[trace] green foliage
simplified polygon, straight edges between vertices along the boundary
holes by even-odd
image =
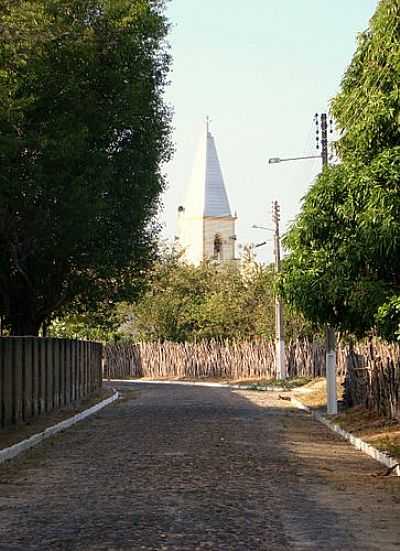
[[[369,163],[380,152],[400,143],[400,47],[400,0],[380,0],[377,10],[371,20],[369,29],[358,37],[358,46],[351,63],[344,76],[340,92],[332,101],[332,112],[339,128],[343,131],[343,135],[337,146],[343,161],[353,157]]]
[[[369,166],[344,164],[327,169],[319,177],[305,199],[302,211],[285,240],[285,245],[291,252],[284,264],[283,292],[288,302],[301,310],[307,318],[318,324],[329,322],[341,329],[362,334],[371,328],[378,308],[397,285],[400,271],[399,251],[400,237],[400,196],[396,191],[395,179],[400,172],[400,148],[394,148],[389,155],[385,152]]]
[[[102,319],[100,323],[96,323],[92,316],[76,315],[71,314],[62,318],[57,318],[53,320],[51,327],[47,334],[52,337],[74,339],[85,339],[93,341],[106,342],[110,340],[113,336],[112,327],[110,331],[102,325]]]
[[[337,145],[342,161],[342,165],[326,168],[318,178],[304,200],[302,211],[286,236],[285,245],[290,253],[284,264],[284,273],[281,283],[282,293],[293,307],[303,312],[306,318],[318,324],[329,322],[341,330],[364,334],[374,327],[376,321],[383,320],[382,306],[399,293],[400,273],[400,195],[398,186],[400,179],[400,98],[398,91],[400,79],[400,0],[381,0],[368,31],[360,37],[357,50],[343,80],[341,91],[332,103],[332,111],[343,133]]]
[[[382,337],[388,340],[400,340],[400,296],[394,296],[384,304],[380,306],[376,315],[376,322]]]
[[[119,305],[108,302],[105,302],[96,304],[96,309],[91,311],[85,308],[82,304],[74,303],[66,310],[53,320],[48,328],[47,335],[53,337],[86,339],[94,341],[108,342],[119,340],[120,336],[118,330],[120,322]]]
[[[135,339],[148,341],[167,340],[180,342],[204,339],[246,338],[255,336],[274,337],[274,306],[275,302],[274,283],[275,276],[272,267],[265,267],[252,262],[242,263],[240,268],[233,264],[219,265],[212,263],[204,263],[198,267],[186,264],[180,261],[178,256],[173,253],[166,256],[153,267],[152,282],[144,296],[133,305],[124,305],[125,322],[121,329],[122,333]],[[304,334],[310,327],[299,317],[288,314],[287,331],[289,336]]]
[[[0,44],[0,306],[14,334],[37,333],[40,324],[64,306],[78,300],[90,310],[103,301],[133,298],[146,268],[154,257],[157,228],[154,221],[164,183],[159,167],[170,155],[169,132],[170,116],[162,98],[169,62],[165,38],[168,28],[164,15],[163,0],[3,0],[0,9],[0,23],[3,39]]]

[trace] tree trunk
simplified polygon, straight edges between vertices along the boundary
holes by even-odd
[[[11,332],[11,336],[38,336],[41,323],[31,319],[27,315],[27,317],[21,315],[10,320]]]
[[[33,296],[32,290],[21,278],[9,291],[7,299],[5,320],[10,329],[11,336],[38,336],[41,324],[43,320],[39,314],[36,303]]]
[[[32,300],[21,300],[19,296],[18,299],[14,301],[10,300],[10,312],[7,312],[8,324],[9,324],[12,336],[38,336],[42,320],[38,320],[35,312],[32,306]]]

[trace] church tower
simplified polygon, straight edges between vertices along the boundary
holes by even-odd
[[[227,262],[235,260],[235,225],[236,217],[232,215],[214,139],[209,128],[209,118],[201,137],[193,170],[184,205],[178,208],[178,241],[184,252],[184,258],[187,262],[197,265],[206,260],[214,260],[218,262]]]

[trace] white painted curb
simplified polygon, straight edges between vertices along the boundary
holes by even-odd
[[[70,427],[76,423],[99,411],[119,398],[119,393],[115,392],[112,396],[93,406],[84,411],[77,414],[57,424],[47,428],[42,432],[36,434],[12,446],[0,450],[0,464],[1,464],[15,457],[21,453],[37,445],[46,439]]]
[[[313,411],[307,406],[295,398],[291,398],[292,404],[298,408],[311,414],[313,418],[324,424],[326,426],[332,431],[338,434],[343,438],[349,441],[355,448],[376,460],[390,469],[393,468],[393,474],[400,477],[400,470],[399,461],[393,458],[387,453],[379,451],[378,449],[359,438],[341,428],[340,426],[332,422],[318,412]]]
[[[104,382],[134,384],[170,385],[195,386],[218,388],[230,388],[244,390],[257,390],[251,384],[247,385],[234,384],[224,383],[202,382],[181,381],[167,380],[154,380],[130,379],[126,380],[122,379],[103,379]],[[284,392],[286,391],[283,387],[267,386],[262,388],[262,390],[269,391]]]

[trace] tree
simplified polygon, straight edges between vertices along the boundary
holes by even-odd
[[[205,262],[197,267],[182,262],[178,254],[172,252],[165,254],[154,266],[150,284],[145,294],[133,304],[125,304],[122,309],[124,322],[121,329],[122,334],[137,340],[151,341],[166,340],[181,342],[203,339],[250,338],[258,336],[273,338],[274,332],[275,276],[272,266],[263,266],[251,261],[242,263],[240,267],[228,264],[218,265],[212,262]],[[307,331],[309,326],[299,317],[287,312],[287,332],[290,337],[295,337]]]
[[[105,311],[101,309],[94,312],[86,313],[69,313],[54,319],[47,331],[47,336],[62,338],[77,339],[86,339],[96,341],[108,342],[118,340],[118,333],[117,333],[119,318],[117,311],[115,307],[110,307]]]
[[[302,210],[286,237],[285,245],[291,252],[284,265],[282,291],[287,300],[313,322],[320,323],[330,322],[339,329],[363,334],[372,328],[387,309],[380,308],[399,293],[400,275],[400,193],[397,185],[400,179],[400,0],[381,0],[368,30],[360,36],[356,52],[342,82],[341,90],[332,103],[332,111],[342,135],[337,144],[341,165],[326,168],[318,178],[304,200]]]
[[[164,0],[4,0],[0,8],[0,27],[3,37],[0,47],[0,307],[13,334],[37,334],[41,324],[74,300],[91,309],[101,302],[132,298],[140,286],[144,271],[153,259],[158,228],[154,220],[164,183],[160,166],[170,155],[170,114],[162,98],[169,65],[168,50],[165,41],[168,27],[164,14]]]
[[[382,152],[389,150],[400,143],[399,105],[400,91],[400,0],[381,0],[367,30],[359,35],[357,48],[350,65],[343,77],[340,91],[332,102],[332,109],[338,128],[342,130],[342,136],[336,145],[343,161],[355,159],[367,164]]]
[[[178,254],[173,251],[165,251],[161,259],[154,265],[150,278],[149,286],[145,294],[135,303],[125,305],[125,322],[123,328],[123,333],[136,339],[149,341],[158,340],[184,341],[189,339],[195,329],[195,322],[194,313],[203,300],[210,283],[212,268],[206,264],[198,268],[181,262]]]
[[[305,199],[302,210],[295,223],[285,238],[285,246],[290,252],[283,265],[283,294],[288,302],[304,313],[306,318],[317,324],[330,323],[341,330],[362,334],[368,331],[374,324],[374,318],[378,309],[396,284],[400,266],[398,257],[392,254],[394,243],[387,234],[386,243],[384,239],[385,223],[389,221],[389,216],[400,214],[400,195],[396,205],[392,202],[392,215],[385,212],[384,204],[391,200],[391,193],[387,194],[377,175],[373,180],[371,167],[349,167],[343,164],[326,170],[319,177]],[[397,231],[392,225],[388,234]]]

